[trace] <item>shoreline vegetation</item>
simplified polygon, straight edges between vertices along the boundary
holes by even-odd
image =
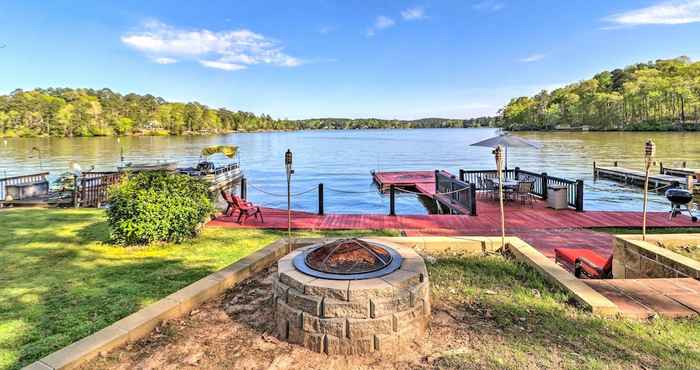
[[[552,91],[543,90],[531,97],[526,96],[514,98],[501,110],[502,127],[509,130],[580,130],[603,131],[700,131],[700,62],[692,62],[688,57],[682,56],[677,58],[637,64],[610,71],[602,71],[590,79],[570,84]]]
[[[93,89],[50,88],[25,91],[18,89],[7,95],[0,95],[0,137],[70,137],[204,135],[240,132],[306,130],[325,129],[421,128],[435,128],[492,127],[497,125],[497,117],[485,117],[462,120],[439,118],[427,118],[415,120],[400,120],[325,118],[300,120],[274,119],[268,115],[258,115],[248,112],[212,108],[197,102],[182,103],[166,101],[162,98],[151,95],[120,94],[108,89]]]

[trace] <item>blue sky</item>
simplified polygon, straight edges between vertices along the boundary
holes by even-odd
[[[199,101],[210,106],[270,114],[277,118],[346,117],[410,118],[433,117],[465,118],[495,113],[511,98],[591,77],[594,73],[638,62],[685,55],[700,59],[700,0],[680,1],[508,1],[504,0],[348,1],[313,0],[285,1],[6,1],[0,2],[0,47],[0,92],[7,93],[17,88],[54,87],[107,87],[120,92],[150,93],[174,101]]]

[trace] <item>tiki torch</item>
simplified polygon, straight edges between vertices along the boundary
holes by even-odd
[[[648,197],[649,175],[651,166],[652,166],[656,148],[654,143],[650,138],[645,144],[644,152],[645,158],[645,181],[643,193],[643,219],[642,232],[643,240],[646,240],[647,209]]]
[[[292,158],[293,156],[291,150],[288,149],[285,154],[285,164],[287,179],[287,193],[288,227],[288,250],[292,251],[291,250],[291,177],[294,172],[292,165]]]
[[[503,163],[503,148],[500,144],[492,152],[495,157],[498,177],[499,178],[498,195],[500,207],[501,225],[501,251],[504,252],[505,250],[505,220],[504,209],[503,190],[503,186],[504,178],[502,169]]]

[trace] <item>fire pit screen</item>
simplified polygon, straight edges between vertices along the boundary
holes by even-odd
[[[401,266],[401,256],[394,250],[386,246],[357,239],[341,239],[333,242],[321,245],[295,257],[293,261],[296,268],[309,275],[322,278],[340,280],[351,280],[375,278],[391,273]]]

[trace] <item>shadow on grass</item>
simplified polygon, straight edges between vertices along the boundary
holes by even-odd
[[[488,368],[526,367],[521,361],[534,362],[536,366],[555,367],[602,367],[631,366],[677,368],[690,368],[700,363],[700,320],[679,320],[675,321],[660,319],[653,322],[640,322],[618,319],[602,319],[573,308],[567,304],[568,298],[564,293],[551,289],[538,273],[530,268],[499,257],[448,258],[429,265],[434,305],[437,310],[457,311],[462,325],[466,325],[469,335],[480,337],[493,345],[492,351],[465,351],[461,353],[445,353],[436,360],[438,367],[469,368],[475,360]]]

